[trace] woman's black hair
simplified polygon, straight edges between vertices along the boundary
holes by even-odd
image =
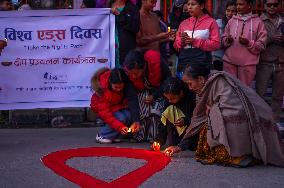
[[[182,91],[185,92],[187,87],[185,83],[179,79],[177,78],[170,77],[166,79],[162,86],[162,93],[167,94],[179,95]]]
[[[96,0],[83,0],[83,2],[87,9],[88,8],[96,8]]]
[[[226,12],[227,8],[230,6],[236,6],[236,2],[234,1],[228,1],[226,4],[225,8],[225,12]],[[226,13],[224,13],[223,17],[222,18],[222,22],[224,26],[226,26],[229,20],[227,19],[226,14]]]
[[[185,69],[184,74],[189,77],[193,77],[191,78],[196,79],[200,76],[207,78],[210,73],[210,65],[207,63],[198,62],[196,63],[192,63]]]
[[[210,12],[205,8],[206,2],[206,0],[194,0],[200,5],[204,5],[204,8],[202,9],[204,14],[209,14],[207,15],[211,16]]]
[[[111,70],[109,78],[109,83],[110,85],[113,84],[125,83],[126,79],[126,76],[123,70],[119,68],[115,68]]]
[[[124,67],[128,70],[131,70],[135,68],[142,69],[144,69],[145,65],[144,54],[142,51],[136,50],[131,50],[127,55],[125,58],[124,63],[123,62]]]

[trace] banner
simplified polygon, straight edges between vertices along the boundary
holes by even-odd
[[[0,12],[0,40],[7,39],[8,46],[2,52],[0,59],[0,110],[17,109],[47,108],[70,107],[88,107],[90,104],[91,93],[90,80],[95,71],[102,67],[114,67],[115,51],[114,39],[115,31],[115,20],[114,15],[110,14],[110,9],[83,9],[81,10],[57,10],[9,12]]]

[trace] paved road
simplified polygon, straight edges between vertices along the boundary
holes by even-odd
[[[75,128],[55,129],[49,128],[47,129],[0,129],[0,188],[76,188],[78,186],[55,174],[41,163],[40,158],[45,155],[51,152],[66,149],[84,147],[103,146],[94,142],[97,128]],[[284,188],[284,168],[268,166],[257,166],[244,169],[217,166],[215,165],[205,166],[198,163],[193,159],[194,153],[189,151],[175,156],[170,164],[163,170],[153,176],[141,185],[142,188],[176,187],[181,188],[228,188],[232,187],[243,188]],[[101,158],[91,157],[93,158],[78,158],[69,160],[67,163],[71,166],[95,176],[105,181],[111,181],[116,178],[131,171],[145,163],[143,160],[101,157]],[[112,146],[149,149],[149,145],[145,144],[122,143],[118,144],[107,145]]]

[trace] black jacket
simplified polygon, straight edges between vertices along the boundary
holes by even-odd
[[[178,108],[183,112],[185,116],[184,121],[185,125],[189,126],[191,121],[192,114],[195,107],[196,99],[196,97],[194,93],[186,88],[185,88],[184,92],[184,96],[177,104],[173,105]],[[183,136],[183,134],[180,136],[177,134],[168,133],[169,130],[173,130],[167,128],[163,125],[160,126],[158,133],[159,131],[156,141],[162,144],[163,146],[166,142],[167,136],[170,135],[178,137],[182,137],[180,138],[173,138],[173,140],[181,140],[181,139]],[[166,105],[165,110],[167,107],[167,106],[171,104],[167,104]],[[173,126],[172,124],[170,125],[166,125],[169,126]]]
[[[120,63],[122,66],[125,58],[125,57],[129,51],[135,48],[136,48],[136,33],[138,33],[140,25],[140,14],[138,8],[134,5],[128,0],[122,12],[117,16],[116,15],[115,21],[118,33],[119,43],[119,55]]]

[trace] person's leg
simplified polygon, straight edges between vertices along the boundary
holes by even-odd
[[[237,67],[237,66],[230,64],[226,62],[223,62],[223,66],[224,70],[225,71],[229,73],[237,78],[238,78]]]
[[[274,119],[275,123],[281,122],[280,121],[280,115],[282,110],[284,91],[284,66],[279,64],[278,64],[276,65],[275,66],[275,71],[273,72],[272,87],[272,100],[271,107],[274,115]]]
[[[264,98],[265,95],[267,90],[268,83],[271,77],[272,73],[272,66],[267,65],[263,64],[259,64],[258,66],[257,64],[256,75],[256,91],[260,97]]]
[[[111,140],[117,137],[120,133],[116,130],[115,130],[108,125],[106,124],[105,126],[101,128],[99,132],[99,136],[100,136],[106,139],[111,139]],[[120,121],[124,123],[127,121],[127,118],[124,112],[125,111],[118,111],[114,113],[114,116]]]
[[[256,65],[250,65],[248,66],[238,67],[238,74],[239,80],[240,80],[246,85],[250,87],[252,87],[252,83],[255,77],[256,71]]]
[[[125,123],[126,126],[130,126],[132,122],[132,120],[130,112],[128,109],[124,109],[121,111],[124,115],[125,119],[124,118],[123,123]]]

